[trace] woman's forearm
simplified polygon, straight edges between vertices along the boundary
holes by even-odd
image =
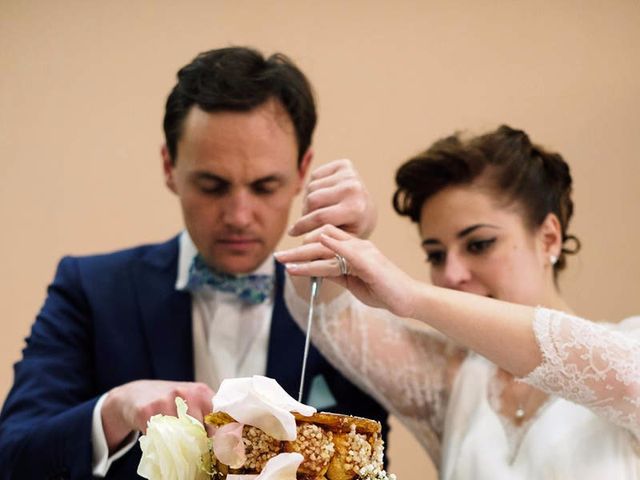
[[[517,376],[525,376],[541,363],[542,359],[539,347],[532,327],[535,311],[533,307],[513,304],[471,294],[437,287],[414,281],[412,288],[412,295],[410,316],[424,322],[437,329],[457,343],[477,352],[504,369]]]

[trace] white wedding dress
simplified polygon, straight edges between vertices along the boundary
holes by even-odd
[[[318,304],[311,340],[337,368],[381,403],[410,429],[437,465],[443,480],[594,479],[640,479],[640,317],[631,318],[617,325],[597,324],[555,311],[537,308],[533,326],[544,360],[523,381],[551,395],[533,417],[519,427],[500,413],[500,399],[495,365],[479,355],[462,350],[428,327],[401,319],[384,310],[367,307],[347,292],[328,305]],[[298,297],[291,283],[287,281],[285,296],[290,312],[302,328],[306,330],[307,301]]]

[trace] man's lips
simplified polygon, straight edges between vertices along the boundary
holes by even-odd
[[[255,238],[222,238],[224,239],[219,239],[215,242],[223,246],[234,247],[239,248],[252,246],[260,243],[260,240]]]

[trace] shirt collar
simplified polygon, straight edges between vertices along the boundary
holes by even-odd
[[[189,272],[191,264],[198,252],[186,229],[180,234],[179,241],[179,246],[178,269],[176,282],[175,286],[176,290],[185,290],[189,279]],[[245,275],[254,274],[273,275],[275,270],[275,264],[272,257],[268,256],[265,260],[255,271],[249,272]]]

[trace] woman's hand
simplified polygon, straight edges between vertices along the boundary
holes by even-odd
[[[373,307],[388,309],[398,316],[409,317],[413,316],[414,293],[419,287],[416,281],[401,270],[381,253],[370,241],[358,239],[339,229],[330,225],[326,226],[305,239],[305,245],[276,253],[276,259],[285,264],[288,273],[293,276],[312,276],[325,277],[347,288],[361,301]],[[340,255],[346,260],[348,273],[343,275],[336,255]]]

